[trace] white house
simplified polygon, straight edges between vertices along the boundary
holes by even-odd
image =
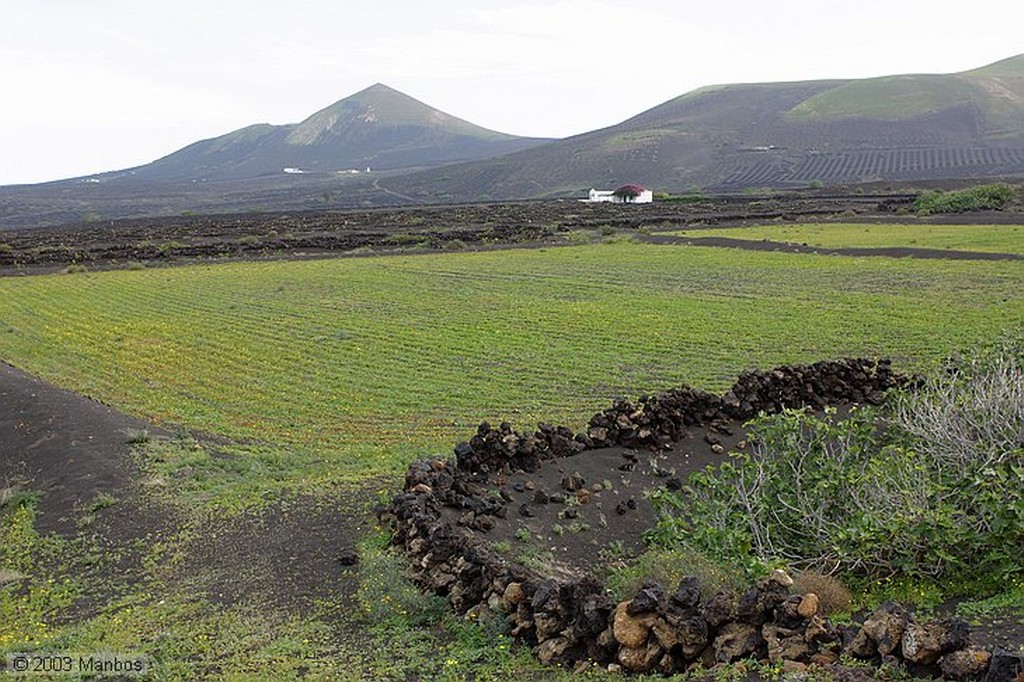
[[[653,192],[638,185],[634,184],[629,184],[614,190],[598,190],[593,188],[589,190],[588,198],[580,201],[591,203],[609,202],[612,203],[651,203],[653,200]]]

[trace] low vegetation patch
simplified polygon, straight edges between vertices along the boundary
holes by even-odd
[[[302,484],[396,472],[417,455],[445,452],[478,419],[567,422],[641,386],[655,388],[684,382],[714,391],[745,368],[864,354],[927,362],[1024,320],[1024,264],[843,258],[618,243],[540,250],[476,252],[94,272],[82,277],[37,276],[0,279],[1,358],[27,371],[142,417],[222,436],[281,457],[249,468],[247,478],[264,471],[294,481],[287,462],[300,463]]]
[[[963,213],[972,211],[1001,210],[1010,205],[1019,191],[1004,183],[996,183],[947,192],[936,190],[924,191],[913,204],[918,214],[925,215],[940,213]]]
[[[955,359],[916,390],[893,396],[882,410],[856,409],[842,416],[829,409],[823,416],[792,410],[755,419],[752,426],[757,438],[752,453],[734,453],[729,461],[692,476],[681,492],[659,491],[652,497],[662,516],[650,538],[660,546],[702,552],[743,569],[753,577],[781,564],[876,581],[896,576],[910,581],[935,581],[954,591],[982,594],[1013,583],[1024,573],[1024,463],[1024,342],[1017,340]]]

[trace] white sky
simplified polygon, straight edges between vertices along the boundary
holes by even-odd
[[[950,5],[938,0],[720,0],[716,2],[593,0],[167,0],[0,0],[0,184],[43,181],[144,164],[197,140],[214,137],[252,123],[292,123],[378,81],[449,113],[496,130],[523,135],[564,137],[613,124],[692,89],[708,84],[875,76],[911,72],[945,73],[969,69],[1024,52],[1024,6],[1017,0]]]

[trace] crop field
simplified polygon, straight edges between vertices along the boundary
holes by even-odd
[[[578,679],[569,672],[545,668],[498,627],[453,616],[442,598],[421,593],[406,580],[404,559],[387,551],[388,534],[374,527],[369,507],[398,486],[405,463],[419,456],[448,453],[454,441],[468,437],[480,420],[508,420],[523,430],[542,420],[578,427],[616,395],[662,390],[684,382],[717,392],[744,369],[848,355],[891,356],[901,372],[925,368],[955,350],[1024,328],[1024,262],[860,258],[612,241],[563,247],[299,261],[253,262],[0,278],[0,360],[168,428],[203,432],[200,440],[154,438],[137,449],[140,470],[124,488],[90,480],[76,483],[84,496],[71,514],[76,531],[67,536],[39,531],[33,505],[9,504],[21,490],[0,479],[0,655],[16,651],[122,651],[147,656],[156,679],[468,679]],[[358,566],[340,566],[340,552],[358,548]]]
[[[783,163],[781,159],[750,154],[730,157],[721,169],[725,175],[722,185],[732,187],[748,187],[754,184],[823,182],[827,184],[867,181],[883,177],[904,180],[923,179],[940,172],[953,176],[964,175],[976,175],[1019,174],[1024,164],[1024,150],[1012,148],[994,148],[972,147],[938,149],[913,147],[926,143],[925,139],[917,139],[913,132],[902,129],[896,133],[906,148],[898,149],[837,151],[833,152],[791,154]],[[802,136],[796,136],[794,140],[803,140]]]
[[[734,250],[617,243],[546,249],[313,261],[248,263],[0,279],[0,358],[17,367],[155,422],[215,433],[240,443],[253,454],[286,453],[291,459],[268,464],[280,479],[305,484],[395,472],[417,455],[444,453],[484,418],[530,428],[540,419],[577,427],[615,395],[662,390],[683,382],[719,391],[742,369],[846,355],[890,356],[905,370],[919,369],[953,350],[1024,325],[1024,263],[903,260],[748,252]],[[810,227],[794,228],[845,242],[830,231],[884,241],[884,226]],[[887,228],[932,244],[957,243],[953,228],[898,227]],[[1019,241],[1021,228],[987,228],[976,231],[984,248],[1008,248],[992,235],[1006,229]],[[776,235],[771,226],[753,234]]]
[[[726,237],[738,239],[765,240],[803,244],[814,247],[829,248],[863,247],[872,248],[907,247],[1009,253],[1024,255],[1024,226],[1016,225],[861,224],[860,224],[823,224],[770,225],[725,229],[705,229],[680,231],[672,234],[706,237]]]

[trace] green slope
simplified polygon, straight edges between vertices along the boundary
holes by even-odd
[[[719,85],[694,90],[614,126],[532,149],[502,159],[500,164],[486,162],[446,169],[443,177],[425,172],[394,182],[399,191],[435,199],[575,195],[592,186],[612,187],[632,181],[665,191],[681,191],[690,186],[736,190],[752,187],[805,187],[816,180],[834,185],[864,182],[1024,176],[1024,54],[972,71],[955,74],[896,75],[870,79]]]

